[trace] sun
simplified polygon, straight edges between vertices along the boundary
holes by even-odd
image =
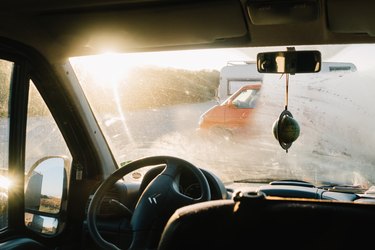
[[[11,180],[9,178],[2,175],[0,175],[0,188],[7,190],[11,187]]]
[[[70,58],[71,63],[72,61],[73,66],[76,65],[75,69],[84,68],[85,72],[90,75],[91,79],[100,84],[111,88],[115,87],[128,73],[132,65],[129,61],[125,60],[121,54],[112,53],[108,52],[103,54],[94,56],[80,57]]]

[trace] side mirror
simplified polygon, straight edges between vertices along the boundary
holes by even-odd
[[[60,156],[50,156],[41,159],[35,163],[27,174],[25,180],[25,222],[26,226],[35,231],[47,234],[55,234],[57,231],[58,225],[61,220],[61,209],[66,201],[67,187],[67,170],[70,164],[70,160]]]
[[[299,73],[315,73],[321,71],[321,52],[313,50],[309,51],[297,51],[292,50],[288,51],[269,52],[261,53],[257,54],[257,66],[258,72],[263,73],[288,73],[292,74]]]
[[[238,108],[238,103],[235,101],[229,101],[227,106],[230,108],[234,108],[234,109]]]

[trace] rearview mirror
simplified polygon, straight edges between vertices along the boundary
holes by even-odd
[[[257,66],[258,72],[263,73],[288,73],[292,74],[299,73],[315,73],[320,71],[321,67],[321,53],[318,51],[294,51],[285,51],[271,52],[259,53],[257,56]]]

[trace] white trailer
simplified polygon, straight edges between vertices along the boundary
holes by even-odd
[[[263,82],[263,75],[258,72],[255,62],[239,61],[231,61],[226,64],[228,65],[221,69],[220,76],[220,83],[218,89],[217,97],[218,97],[220,103],[227,99],[231,95],[240,88],[245,85],[254,84],[258,84]]]

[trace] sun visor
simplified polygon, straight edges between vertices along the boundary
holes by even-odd
[[[319,16],[319,3],[315,0],[297,0],[275,1],[269,1],[249,0],[247,3],[247,7],[249,15],[251,22],[255,25],[268,25],[293,24],[298,24],[306,22],[316,21]]]
[[[375,17],[374,13],[375,5],[375,1],[371,0],[327,0],[326,8],[328,25],[329,30],[335,33],[358,34],[364,33],[369,35],[373,37],[375,36]]]
[[[39,16],[40,23],[52,38],[64,46],[69,46],[71,53],[76,55],[81,54],[97,52],[105,50],[119,51],[130,50],[146,50],[152,48],[173,47],[206,44],[232,44],[239,40],[249,40],[249,36],[243,10],[239,1],[206,1],[208,2],[180,3],[172,7],[164,5],[152,6],[148,8],[138,9],[136,7],[123,9],[119,8],[97,12],[90,10],[85,13],[72,11],[61,13],[45,13]]]

